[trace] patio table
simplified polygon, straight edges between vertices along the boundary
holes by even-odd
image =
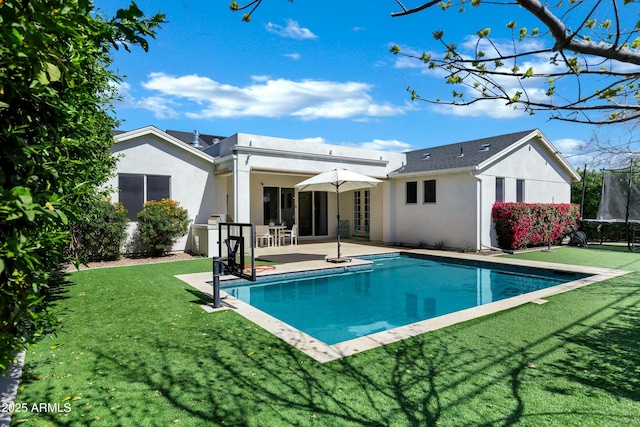
[[[286,229],[286,225],[269,225],[269,228],[270,232],[274,235],[275,243],[274,241],[274,246],[279,246],[280,244],[280,233],[281,231]]]

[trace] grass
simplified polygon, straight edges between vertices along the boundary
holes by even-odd
[[[47,337],[28,352],[17,402],[71,403],[69,413],[13,413],[12,424],[71,426],[191,426],[214,425],[251,426],[517,426],[640,426],[640,255],[596,249],[561,248],[554,253],[537,252],[515,255],[522,258],[630,269],[633,273],[553,297],[544,305],[530,304],[321,365],[230,310],[208,314],[198,306],[202,297],[172,275],[210,270],[209,260],[201,260],[77,272],[70,275],[73,283],[58,304],[62,325],[59,335]]]

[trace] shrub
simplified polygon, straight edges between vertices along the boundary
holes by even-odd
[[[465,244],[463,244],[459,249],[460,252],[463,253],[467,253],[471,252],[471,247],[469,245]]]
[[[163,199],[160,201],[150,201],[146,202],[142,210],[137,216],[137,229],[136,236],[139,244],[145,254],[153,256],[160,256],[168,252],[176,241],[187,233],[190,222],[187,210],[179,206],[179,203],[170,199]]]
[[[528,247],[545,245],[549,242],[557,242],[571,232],[572,226],[577,224],[579,216],[579,206],[574,204],[545,204],[511,203],[495,202],[492,211],[492,216],[495,226],[499,246],[504,249],[522,249]]]
[[[105,199],[97,201],[93,207],[93,211],[88,217],[88,222],[78,227],[74,231],[75,249],[75,256],[82,261],[101,261],[116,260],[121,257],[121,250],[127,236],[127,228],[128,224],[127,211],[121,203],[111,203]]]

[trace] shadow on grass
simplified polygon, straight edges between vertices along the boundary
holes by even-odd
[[[615,285],[593,287],[582,292],[585,298],[601,299],[601,294],[608,294],[609,302],[570,321],[551,326],[538,333],[534,324],[519,336],[513,334],[518,313],[526,311],[525,320],[550,313],[554,306],[529,306],[459,325],[324,364],[319,363],[232,312],[220,312],[207,315],[207,324],[188,323],[170,333],[161,326],[141,337],[135,326],[117,332],[118,339],[111,342],[91,342],[83,351],[94,355],[94,361],[78,384],[83,385],[82,398],[68,415],[38,414],[39,419],[52,421],[57,425],[167,425],[175,421],[181,425],[221,424],[238,426],[251,425],[404,426],[467,425],[481,426],[540,425],[630,425],[636,419],[631,411],[597,405],[604,393],[638,401],[638,381],[633,374],[640,361],[637,320],[640,291],[636,284],[640,275],[618,279]],[[62,396],[79,394],[72,385],[42,387],[40,393],[27,396],[31,401],[56,402]],[[573,393],[580,384],[601,392],[592,407],[574,398]],[[36,375],[27,371],[25,389]],[[199,300],[206,296],[191,291]],[[534,391],[543,395],[536,400]]]
[[[633,400],[640,401],[640,378],[637,373],[640,365],[640,314],[640,306],[619,308],[617,313],[606,321],[589,329],[582,334],[563,336],[569,357],[559,361],[555,366],[559,375],[564,375],[572,381],[578,382],[588,387],[602,390],[613,395]]]
[[[192,288],[184,288],[186,289],[184,290],[193,295],[198,299],[194,300],[189,301],[194,304],[203,305],[211,305],[212,303],[212,295]]]
[[[45,299],[46,303],[50,306],[56,302],[68,298],[67,292],[69,287],[73,286],[74,284],[70,279],[70,273],[63,271],[56,271],[51,273],[49,278],[48,287],[44,289]]]
[[[598,242],[596,243],[589,243],[587,249],[596,249],[604,251],[616,252],[629,253],[634,253],[629,251],[628,242],[623,242],[615,244],[609,243],[605,243],[601,244]]]

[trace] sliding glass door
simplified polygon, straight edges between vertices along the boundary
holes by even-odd
[[[328,235],[328,219],[327,192],[298,192],[299,236],[324,236]]]
[[[292,188],[268,187],[263,187],[263,224],[268,224],[272,223],[277,224],[284,223],[290,229],[295,222],[295,205],[294,200],[295,190]]]
[[[263,224],[266,225],[273,223],[279,223],[278,200],[278,187],[264,187],[263,192]]]
[[[295,188],[280,188],[281,192],[280,215],[281,221],[289,230],[295,222],[295,205],[294,201],[295,193]]]

